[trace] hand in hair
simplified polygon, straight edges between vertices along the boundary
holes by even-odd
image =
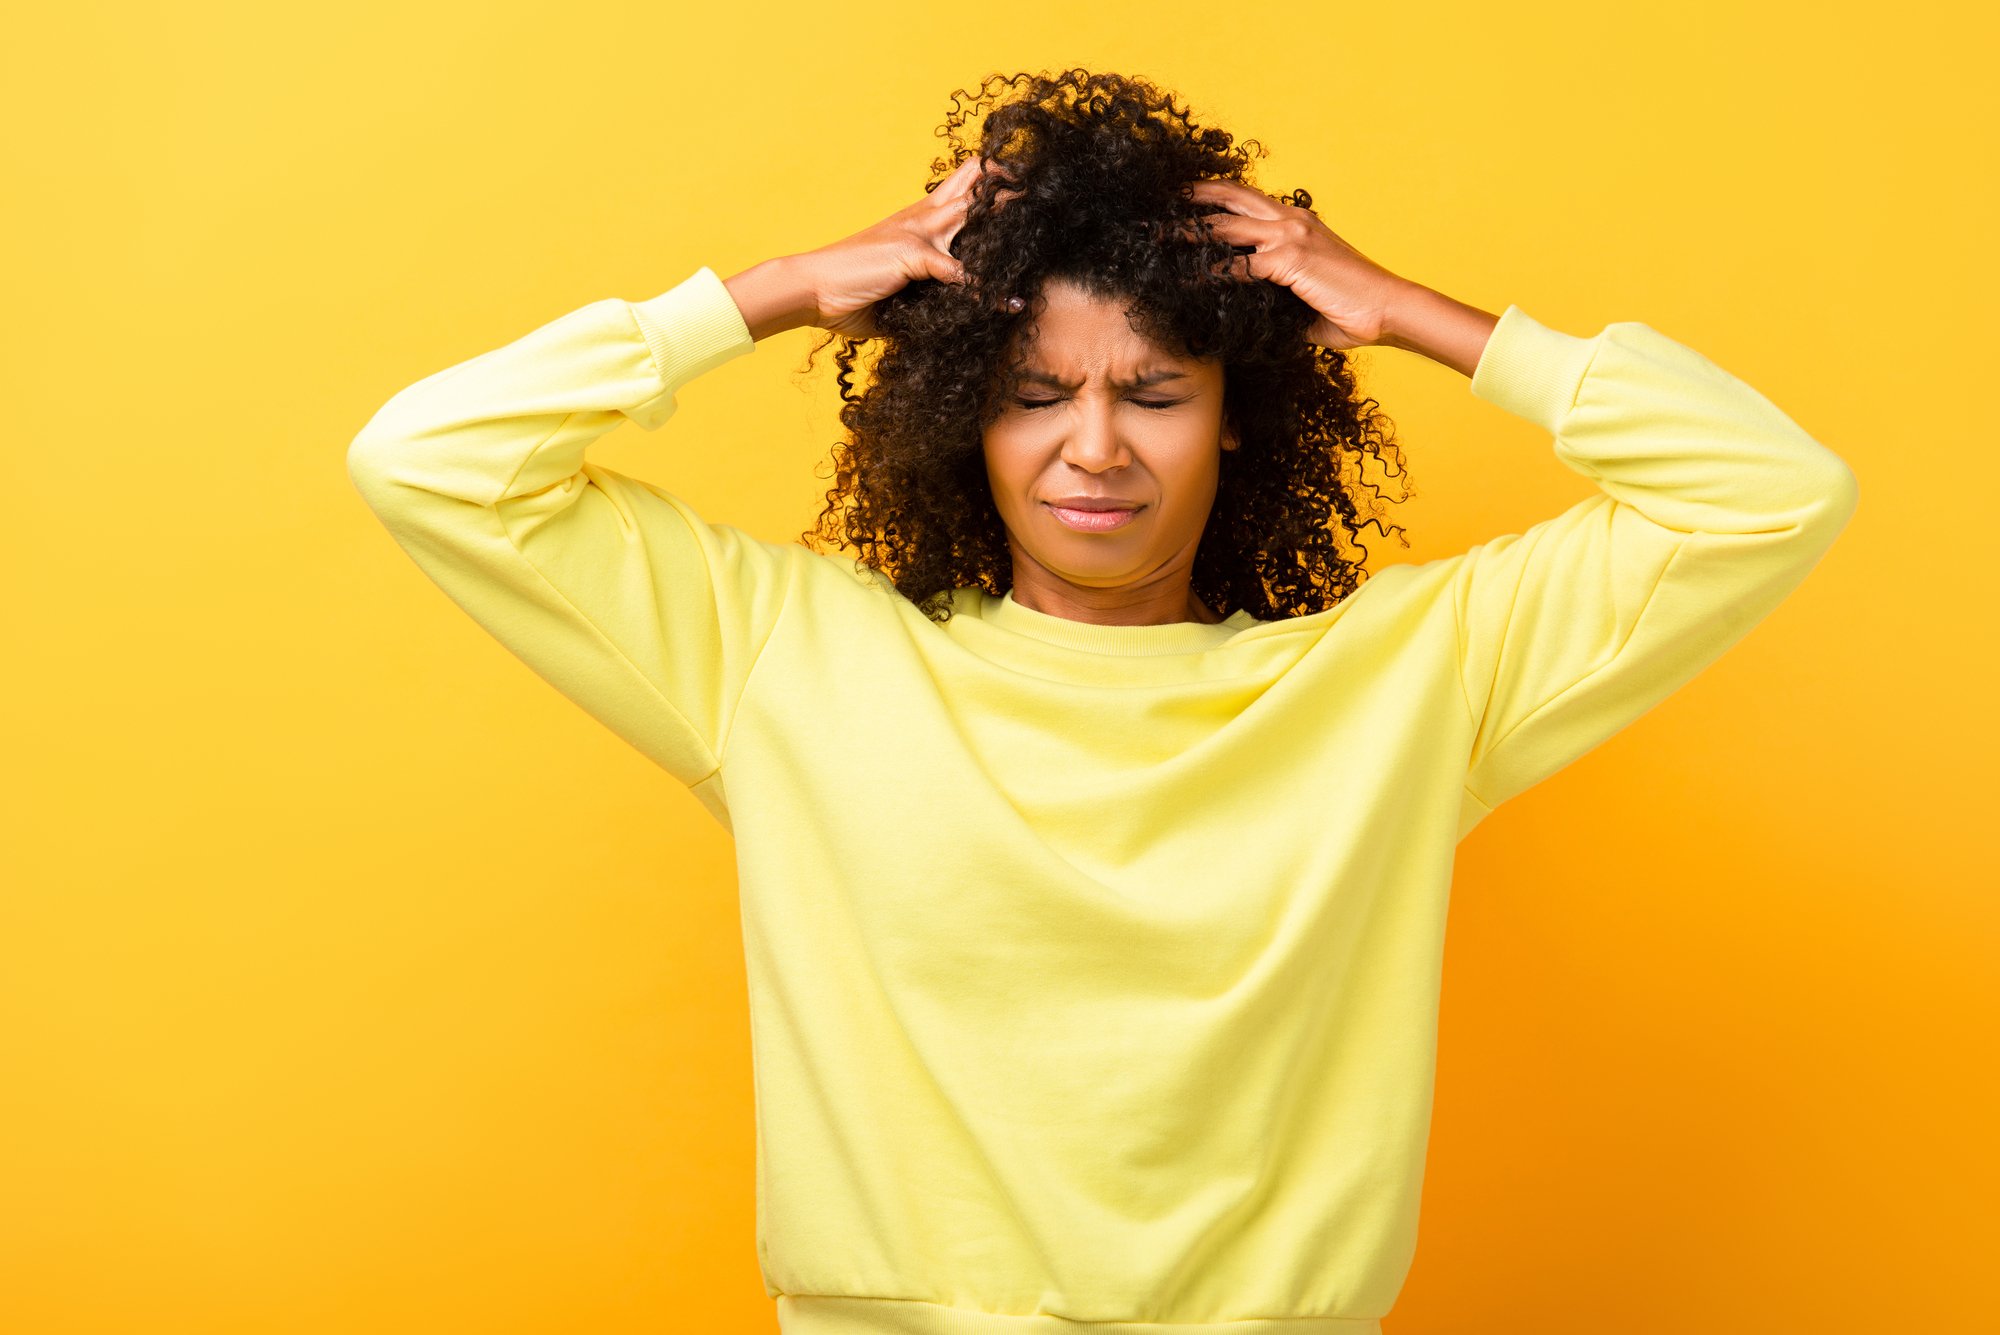
[[[927,279],[955,283],[965,281],[964,268],[948,249],[965,221],[967,205],[975,182],[989,169],[1006,179],[1006,170],[976,155],[969,158],[929,194],[859,233],[793,258],[813,290],[814,325],[854,339],[868,339],[879,335],[873,316],[874,304],[914,281]]]
[[[1200,215],[1196,221],[1180,225],[1183,235],[1199,237],[1202,224],[1215,237],[1234,246],[1255,248],[1227,262],[1228,270],[1240,278],[1266,280],[1287,286],[1320,317],[1305,330],[1308,341],[1339,350],[1380,343],[1388,330],[1391,311],[1419,286],[1387,270],[1358,251],[1307,209],[1284,203],[1236,181],[1208,178],[1189,187],[1192,200],[1220,205],[1226,211]]]

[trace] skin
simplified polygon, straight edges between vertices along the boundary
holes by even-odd
[[[1192,563],[1215,495],[1221,452],[1238,444],[1222,424],[1223,370],[1151,345],[1131,330],[1124,309],[1063,283],[1050,283],[1036,298],[1031,364],[1065,385],[1027,385],[983,435],[987,472],[1013,554],[1014,600],[1036,611],[1106,626],[1219,620],[1191,592]],[[1227,263],[1236,278],[1285,284],[1318,313],[1307,340],[1331,348],[1395,346],[1472,376],[1499,317],[1390,272],[1355,249],[1309,212],[1230,180],[1202,180],[1191,185],[1191,198],[1218,207],[1201,218],[1216,239],[1253,250]],[[821,249],[767,260],[724,280],[754,338],[809,325],[860,338],[876,336],[869,308],[913,280],[963,281],[964,273],[948,248],[964,219],[969,190],[986,165],[973,156],[927,196],[864,230]],[[1042,502],[1069,493],[1108,493],[1145,503],[1135,520],[1109,533],[1084,533],[1065,527]],[[1136,389],[1116,383],[1150,370],[1179,370],[1181,378]],[[1140,406],[1172,400],[1171,409]]]
[[[1135,625],[1221,620],[1191,593],[1190,582],[1197,549],[1217,490],[1221,452],[1238,444],[1223,422],[1224,371],[1219,361],[1178,357],[1134,333],[1123,306],[1086,293],[1068,282],[1052,282],[1042,291],[1031,332],[1029,375],[1052,380],[1025,382],[982,436],[989,483],[1009,536],[1015,601],[1035,610],[1097,624]],[[1074,494],[1109,495],[1141,504],[1133,519],[1119,530],[1083,533],[1062,524],[1045,501]],[[1155,374],[1174,377],[1145,385],[1126,383]]]

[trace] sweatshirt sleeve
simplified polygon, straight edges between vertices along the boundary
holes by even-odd
[[[1465,785],[1472,822],[1609,739],[1702,671],[1776,608],[1821,560],[1856,508],[1859,487],[1851,468],[1755,390],[1694,351],[1638,322],[1612,323],[1590,339],[1549,328],[1510,305],[1490,337],[1472,377],[1471,393],[1551,432],[1556,458],[1597,485],[1598,493],[1518,534],[1495,538],[1468,551],[1453,575],[1462,685],[1473,728]]]
[[[587,446],[627,419],[654,431],[672,415],[685,382],[754,348],[754,340],[724,282],[705,265],[668,291],[641,302],[600,299],[516,340],[416,382],[382,405],[347,449],[352,484],[404,551],[464,611],[548,682],[691,789],[715,774],[745,682],[787,596],[795,548],[760,541],[734,527],[708,524],[678,496],[585,460]],[[726,826],[719,792],[697,793]]]

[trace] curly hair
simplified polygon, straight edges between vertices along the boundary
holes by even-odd
[[[1198,126],[1169,93],[1141,78],[1071,69],[1056,75],[989,76],[975,96],[960,88],[939,134],[951,144],[950,156],[933,161],[929,194],[974,152],[1002,169],[977,178],[951,252],[965,268],[964,283],[919,280],[875,305],[876,340],[830,334],[809,352],[805,367],[835,342],[845,439],[833,448],[834,485],[805,545],[849,546],[933,620],[948,620],[952,590],[972,584],[1001,597],[1013,583],[1012,557],[984,466],[983,430],[1001,411],[1023,365],[1010,351],[1042,285],[1056,279],[1126,304],[1135,330],[1160,347],[1223,360],[1225,420],[1235,427],[1240,447],[1222,452],[1218,490],[1191,571],[1193,592],[1221,618],[1243,608],[1264,621],[1321,612],[1348,596],[1366,577],[1359,530],[1368,523],[1410,545],[1401,526],[1382,526],[1382,489],[1361,479],[1363,456],[1393,459],[1405,501],[1415,492],[1390,422],[1357,388],[1348,355],[1304,338],[1317,313],[1283,284],[1230,275],[1226,262],[1249,249],[1224,243],[1198,221],[1202,208],[1186,192],[1198,178],[1227,178],[1249,185],[1251,157],[1268,155],[1261,142]],[[1001,91],[1025,82],[1021,94],[986,111],[976,149],[962,142],[961,127]],[[857,353],[873,344],[872,384],[855,389]],[[1312,197],[1301,188],[1282,200],[1309,211]]]

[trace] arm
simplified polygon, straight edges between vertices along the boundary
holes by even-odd
[[[1820,561],[1856,509],[1859,486],[1852,470],[1757,391],[1697,353],[1639,322],[1613,323],[1590,339],[1551,329],[1513,305],[1481,336],[1485,315],[1440,299],[1414,313],[1402,337],[1454,365],[1474,355],[1471,393],[1551,432],[1557,460],[1595,482],[1599,493],[1519,534],[1494,538],[1457,558],[1450,588],[1460,638],[1461,680],[1473,734],[1465,781],[1471,823],[1607,740],[1697,675],[1777,607]]]
[[[1497,316],[1454,299],[1421,284],[1405,281],[1397,289],[1399,296],[1386,307],[1380,344],[1418,353],[1471,377],[1498,322]]]
[[[752,337],[759,342],[779,332],[817,324],[819,316],[811,284],[814,279],[808,268],[810,261],[802,256],[788,255],[762,261],[724,281]]]
[[[755,340],[724,282],[705,266],[666,292],[639,303],[610,298],[586,305],[511,343],[418,381],[391,398],[357,434],[346,452],[350,477],[369,507],[416,564],[471,617],[551,684],[685,784],[695,788],[716,773],[744,684],[785,603],[797,548],[762,542],[733,527],[710,525],[672,493],[586,461],[586,447],[625,420],[654,431],[674,413],[681,387],[707,370],[751,351]],[[696,793],[726,826],[717,784]]]

